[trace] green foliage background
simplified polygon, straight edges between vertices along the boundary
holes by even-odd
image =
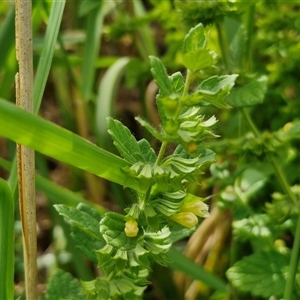
[[[37,154],[38,224],[39,276],[42,300],[48,280],[58,267],[83,280],[92,280],[97,272],[85,256],[75,246],[75,242],[70,236],[70,228],[52,208],[54,204],[76,205],[83,202],[96,208],[101,215],[105,210],[122,211],[134,201],[133,195],[121,186],[126,179],[116,166],[126,166],[126,162],[105,150],[117,153],[107,133],[106,117],[110,116],[121,120],[139,140],[150,135],[136,123],[134,116],[141,116],[158,127],[155,100],[156,89],[152,84],[149,55],[159,56],[169,72],[182,71],[182,61],[189,59],[183,57],[182,42],[190,28],[202,23],[209,34],[208,47],[216,52],[215,65],[196,74],[194,80],[201,81],[212,75],[239,74],[235,88],[227,99],[232,108],[208,105],[202,108],[206,115],[216,115],[219,120],[215,132],[220,138],[208,141],[206,146],[217,153],[216,162],[198,179],[202,186],[192,185],[187,188],[202,198],[213,195],[210,205],[219,209],[222,217],[232,225],[230,232],[220,231],[222,236],[211,233],[219,247],[216,258],[213,252],[216,248],[208,244],[207,259],[200,263],[215,276],[211,278],[197,265],[181,255],[183,250],[189,258],[189,249],[194,242],[184,233],[173,240],[179,240],[170,254],[174,262],[169,268],[154,265],[151,278],[152,284],[145,293],[145,299],[183,299],[189,292],[190,281],[173,272],[173,268],[182,271],[190,277],[205,282],[209,286],[194,282],[194,299],[260,299],[268,299],[271,295],[279,299],[288,294],[297,300],[300,294],[297,252],[292,252],[297,248],[298,234],[300,161],[299,152],[300,122],[300,87],[298,82],[300,43],[299,3],[295,2],[267,1],[252,1],[242,2],[220,1],[81,1],[61,1],[33,1],[33,20],[35,76],[35,112],[52,123],[19,112],[10,102],[14,102],[14,77],[17,69],[14,41],[14,6],[9,2],[0,2],[0,136],[0,175],[9,183],[11,191],[1,180],[4,198],[11,204],[11,197],[16,198],[16,179],[13,162],[15,147],[12,141],[26,143],[45,155]],[[15,297],[22,296],[22,247],[16,206],[15,267]],[[296,278],[290,292],[286,288],[289,284],[287,273],[292,262],[295,266]],[[14,205],[1,203],[1,216],[11,218],[3,211]],[[65,279],[76,290],[68,276],[59,272],[57,276]],[[1,249],[1,259],[11,258]],[[221,228],[225,224],[220,221],[213,229]],[[63,132],[53,122],[69,130]],[[103,149],[96,147],[83,139],[88,139]],[[224,292],[224,282],[230,287]],[[129,186],[138,187],[133,180]],[[275,275],[276,281],[267,281]],[[48,285],[56,285],[52,279]],[[155,149],[160,145],[152,144]],[[262,285],[266,277],[266,286]]]

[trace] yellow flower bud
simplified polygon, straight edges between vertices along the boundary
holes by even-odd
[[[190,153],[191,153],[197,150],[197,144],[193,141],[192,141],[188,143],[187,147],[187,151]]]
[[[125,224],[125,226],[124,230],[127,237],[133,237],[137,236],[139,230],[137,222],[133,219],[130,219],[132,220],[128,220]]]
[[[204,218],[209,217],[208,206],[208,205],[201,201],[192,201],[194,202],[190,202],[183,205],[180,209],[181,212],[191,212],[196,215]]]
[[[179,213],[174,215],[170,217],[171,219],[184,226],[190,228],[194,227],[198,222],[196,215],[190,212],[181,212]]]

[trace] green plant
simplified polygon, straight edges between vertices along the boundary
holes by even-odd
[[[165,265],[168,261],[167,253],[173,242],[187,234],[183,228],[194,228],[198,222],[198,217],[208,217],[208,207],[201,198],[188,193],[185,187],[187,182],[197,183],[197,176],[202,173],[202,166],[214,160],[214,153],[204,147],[204,139],[217,137],[213,130],[217,121],[215,117],[207,118],[199,113],[204,102],[212,103],[218,107],[226,106],[223,99],[230,91],[237,76],[235,75],[209,77],[192,90],[189,90],[193,73],[214,64],[214,53],[206,48],[207,38],[201,24],[190,30],[183,43],[183,63],[187,70],[186,82],[179,71],[169,77],[162,63],[157,57],[150,57],[153,76],[159,88],[157,102],[162,124],[159,131],[141,118],[136,118],[162,145],[157,155],[145,138],[137,142],[126,127],[116,120],[108,118],[108,129],[124,161],[85,142],[77,137],[24,112],[22,114],[24,123],[38,128],[39,136],[34,134],[31,139],[25,138],[20,131],[13,133],[13,127],[8,127],[2,134],[37,150],[95,173],[103,177],[133,188],[137,203],[126,209],[125,215],[109,212],[102,216],[90,207],[80,204],[77,209],[61,205],[55,206],[59,213],[68,219],[72,226],[72,233],[78,246],[90,259],[101,267],[105,277],[91,282],[83,283],[84,291],[90,299],[103,299],[103,292],[112,298],[139,299],[147,284],[147,278],[150,268],[150,263],[154,261]],[[2,107],[10,111],[6,118],[2,118],[2,122],[8,124],[13,112],[20,113],[17,109],[3,103]],[[164,155],[169,144],[179,144],[171,155]],[[45,129],[48,133],[48,145],[39,146]],[[83,147],[96,151],[94,156],[88,156]],[[199,58],[198,65],[193,64],[194,54]],[[104,157],[107,167],[103,170]],[[222,284],[216,281],[216,285],[223,288]],[[53,293],[49,284],[49,296]],[[71,152],[75,146],[77,154]],[[63,276],[60,272],[56,280]],[[53,137],[49,139],[50,131]],[[58,137],[62,140],[58,144]],[[98,161],[96,165],[94,159]]]
[[[223,99],[230,91],[237,75],[221,76],[214,76],[204,80],[192,93],[189,89],[192,74],[213,64],[214,54],[206,48],[207,38],[204,33],[204,29],[201,24],[189,31],[183,43],[183,63],[188,71],[185,83],[182,73],[178,72],[168,76],[164,66],[158,58],[150,56],[151,70],[159,89],[157,103],[162,123],[159,131],[141,118],[135,118],[162,144],[158,156],[145,139],[137,142],[133,135],[118,121],[108,118],[108,129],[116,147],[124,159],[129,165],[121,170],[127,178],[125,186],[133,180],[138,181],[139,189],[133,190],[137,202],[125,210],[125,215],[109,212],[102,217],[89,209],[81,205],[76,209],[60,205],[55,206],[59,213],[68,219],[72,225],[73,235],[82,251],[101,268],[105,277],[83,283],[84,293],[91,299],[110,299],[140,299],[147,284],[147,278],[152,261],[165,265],[169,259],[166,255],[174,241],[174,236],[180,234],[182,227],[193,228],[198,224],[198,217],[209,217],[208,207],[201,198],[188,193],[185,187],[188,182],[196,182],[204,164],[213,161],[214,153],[204,147],[203,141],[207,138],[217,137],[212,129],[217,121],[215,117],[206,118],[200,114],[201,104],[206,101],[220,107],[226,106]],[[169,144],[179,144],[172,154],[165,156],[166,149]],[[199,64],[193,63],[196,56]]]

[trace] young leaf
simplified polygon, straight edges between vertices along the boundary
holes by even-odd
[[[150,60],[151,68],[151,72],[156,83],[159,88],[159,94],[163,97],[171,95],[173,90],[172,88],[172,84],[171,83],[165,67],[159,58],[153,56],[149,56]]]
[[[186,68],[193,72],[204,69],[211,66],[213,64],[214,60],[214,53],[211,52],[205,49],[198,49],[187,53],[183,55],[183,63]]]
[[[234,75],[213,76],[203,81],[197,88],[195,94],[196,94],[202,98],[206,101],[214,105],[219,108],[228,108],[228,105],[225,103],[224,98],[230,91],[234,85],[235,81],[238,76],[237,74],[232,74]]]
[[[203,165],[207,163],[211,163],[215,161],[215,156],[216,156],[215,152],[209,149],[202,147],[198,147],[193,154],[194,155],[191,155],[180,145],[175,149],[174,154],[178,155],[183,158],[187,158],[186,159],[198,157],[198,161],[194,164],[198,166]]]
[[[255,296],[261,296],[267,298],[274,296],[281,298],[283,295],[284,289],[286,282],[286,269],[289,263],[289,259],[286,255],[273,251],[268,252],[258,252],[244,258],[233,265],[232,267],[227,270],[226,275],[233,285],[238,289],[245,292],[249,292]]]
[[[140,139],[142,140],[138,141],[138,145],[140,152],[141,156],[142,154],[143,160],[147,163],[155,163],[156,159],[156,154],[155,152],[149,143],[146,139]]]
[[[204,69],[212,65],[215,54],[206,49],[207,38],[204,33],[204,29],[202,24],[200,23],[189,31],[189,32],[185,37],[183,44],[183,63],[185,67],[193,72],[199,70]]]
[[[240,87],[233,89],[226,99],[227,103],[234,107],[242,107],[253,106],[262,103],[264,99],[265,94],[267,90],[267,76],[260,76],[260,77],[250,81],[250,82],[241,87]]]
[[[183,54],[185,54],[200,49],[204,49],[206,45],[207,41],[207,39],[204,33],[204,28],[202,24],[201,23],[191,29],[185,37],[183,43],[183,50],[182,48]]]
[[[177,72],[169,76],[170,81],[172,85],[172,87],[173,93],[177,94],[182,95],[182,93],[184,89],[184,80],[183,75],[179,72]]]
[[[123,158],[132,164],[138,161],[140,159],[137,159],[136,154],[140,153],[140,149],[136,140],[127,127],[126,127],[120,122],[109,117],[110,118],[107,118],[108,127],[108,131],[114,141],[114,144],[120,153]]]
[[[85,296],[80,294],[81,290],[81,286],[79,280],[75,278],[74,278],[68,273],[61,270],[58,270],[50,279],[48,284],[47,289],[46,299],[49,300],[68,299],[73,300],[84,300]]]

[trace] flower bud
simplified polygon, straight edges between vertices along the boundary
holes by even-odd
[[[190,228],[194,227],[198,222],[198,220],[195,214],[190,212],[181,212],[179,213],[174,215],[170,217],[171,219],[184,226]]]
[[[191,153],[197,150],[197,146],[196,142],[192,141],[188,143],[187,146],[187,150],[190,154]]]
[[[139,230],[137,222],[133,219],[128,220],[125,224],[125,226],[124,230],[127,237],[133,237],[137,236]]]
[[[208,207],[208,205],[201,201],[192,201],[194,202],[190,202],[183,205],[180,209],[181,212],[191,212],[197,216],[205,218],[209,216]]]

